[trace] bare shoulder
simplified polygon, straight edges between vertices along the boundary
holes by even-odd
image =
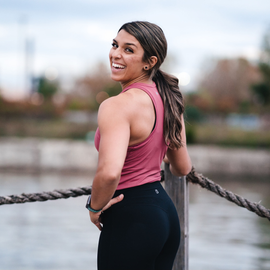
[[[123,98],[125,98],[126,99],[130,109],[132,108],[138,111],[138,108],[141,106],[148,106],[152,104],[152,102],[150,96],[144,91],[140,89],[136,88],[131,88],[133,89],[130,89],[124,93],[123,94]]]
[[[113,113],[111,112],[118,113],[124,113],[126,114],[133,110],[132,109],[132,108],[136,108],[136,103],[140,101],[142,101],[142,97],[146,95],[148,95],[143,91],[139,89],[133,88],[125,92],[113,97],[111,97],[102,102],[99,108],[99,114],[108,113]]]
[[[99,108],[98,113],[98,123],[106,121],[106,122],[110,121],[123,120],[127,117],[130,110],[131,104],[132,106],[132,101],[129,99],[127,95],[121,94],[116,96],[109,98],[102,102]]]
[[[120,121],[126,121],[130,124],[133,123],[135,118],[138,119],[139,115],[145,115],[146,110],[152,109],[152,102],[148,94],[141,90],[136,88],[133,88],[114,97],[111,97],[102,102],[99,108],[98,115],[98,124],[104,123],[108,124],[109,121],[113,122]]]

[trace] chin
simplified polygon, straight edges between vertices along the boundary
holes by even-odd
[[[121,82],[123,80],[121,78],[112,74],[111,75],[111,79],[117,82]]]

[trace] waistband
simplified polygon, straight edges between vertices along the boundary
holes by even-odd
[[[156,181],[154,182],[148,183],[141,185],[124,189],[116,190],[115,193],[113,197],[116,197],[120,195],[120,194],[129,195],[140,193],[140,192],[153,189],[162,187],[160,181]]]

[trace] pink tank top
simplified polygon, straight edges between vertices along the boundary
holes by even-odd
[[[159,181],[160,179],[161,164],[168,148],[165,142],[163,134],[164,106],[161,98],[156,87],[155,83],[151,84],[151,85],[143,83],[134,83],[123,90],[122,93],[132,88],[141,89],[149,95],[154,105],[156,114],[156,119],[155,126],[150,135],[142,142],[128,147],[126,157],[117,190],[137,186],[148,183]],[[95,135],[95,146],[98,151],[99,149],[100,133],[98,128]]]

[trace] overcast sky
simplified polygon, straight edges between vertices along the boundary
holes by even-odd
[[[174,59],[171,71],[178,74],[184,71],[190,75],[191,82],[186,88],[194,87],[198,78],[204,69],[204,60],[215,57],[231,57],[244,56],[253,61],[258,58],[262,36],[270,24],[270,0],[191,0],[187,1],[177,0],[156,0],[152,1],[142,0],[131,1],[115,0],[75,0],[0,0],[0,87],[6,93],[20,95],[25,92],[25,62],[24,43],[27,38],[33,52],[31,57],[32,61],[28,62],[30,69],[35,76],[51,70],[57,70],[59,78],[66,84],[77,77],[94,70],[97,63],[101,61],[108,63],[108,54],[112,41],[121,25],[126,22],[136,20],[146,20],[158,24],[164,31],[168,41],[169,55]]]

